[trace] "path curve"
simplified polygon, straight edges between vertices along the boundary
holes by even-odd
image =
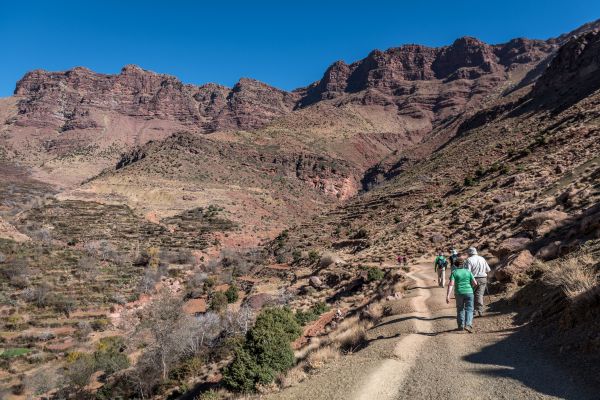
[[[492,315],[474,320],[475,333],[456,332],[455,303],[445,304],[445,289],[437,287],[431,261],[412,265],[409,277],[415,282],[409,286],[405,297],[398,306],[403,312],[384,319],[369,332],[369,345],[364,349],[330,364],[321,371],[298,385],[267,397],[271,399],[336,399],[369,400],[416,399],[451,399],[462,400],[466,398],[491,399],[571,399],[580,400],[597,399],[598,388],[588,388],[573,371],[566,370],[544,354],[532,349],[521,331],[511,327],[507,328],[506,316]]]

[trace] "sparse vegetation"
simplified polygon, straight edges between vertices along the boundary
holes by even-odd
[[[323,302],[319,302],[314,305],[307,311],[297,310],[295,314],[296,319],[298,323],[302,326],[306,325],[306,324],[319,318],[320,315],[330,310],[330,308],[327,304]]]

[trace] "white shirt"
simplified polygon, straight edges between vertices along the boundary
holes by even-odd
[[[488,264],[484,258],[478,255],[473,255],[468,257],[463,266],[463,268],[469,269],[475,278],[480,278],[487,277],[487,273],[491,271],[491,269]]]

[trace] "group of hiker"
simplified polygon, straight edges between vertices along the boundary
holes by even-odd
[[[491,269],[485,259],[478,255],[476,248],[470,247],[467,251],[468,258],[462,258],[456,250],[452,249],[448,257],[444,256],[443,251],[438,250],[434,263],[434,269],[438,276],[437,282],[440,287],[444,287],[446,270],[449,266],[451,272],[448,282],[448,286],[446,298],[446,302],[450,303],[450,294],[454,288],[454,292],[456,301],[458,330],[465,330],[472,334],[473,330],[472,322],[475,312],[479,317],[483,316],[484,308],[484,295],[487,284],[487,276]]]

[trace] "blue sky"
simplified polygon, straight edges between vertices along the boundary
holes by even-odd
[[[176,76],[184,82],[197,84],[215,82],[231,86],[241,77],[252,77],[284,89],[294,89],[319,79],[327,66],[339,58],[349,62],[365,57],[374,48],[384,49],[407,43],[418,43],[433,46],[447,45],[457,37],[470,35],[491,43],[500,43],[515,37],[548,38],[567,32],[586,22],[600,18],[600,0],[494,1],[356,1],[352,0],[340,1],[259,1],[158,1],[148,0],[58,1],[2,1],[0,5],[0,98],[12,94],[16,81],[31,69],[63,70],[82,65],[102,73],[117,73],[123,65],[133,63],[147,69]]]

